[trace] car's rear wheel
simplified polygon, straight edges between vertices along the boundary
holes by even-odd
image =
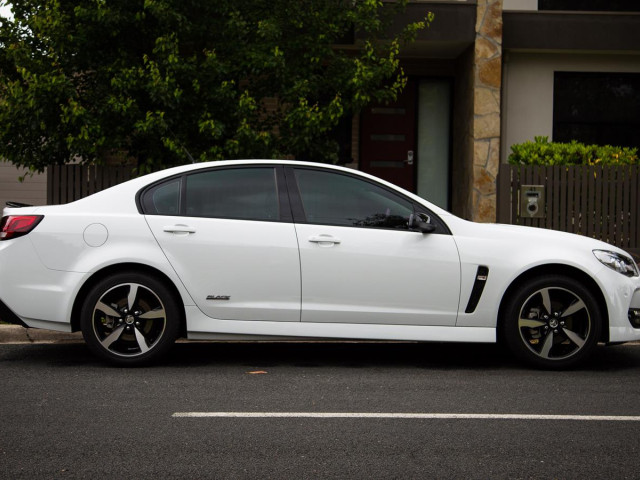
[[[81,327],[84,339],[93,352],[105,359],[116,364],[127,365],[142,364],[156,359],[168,351],[179,334],[181,318],[177,300],[164,283],[146,274],[134,272],[124,272],[109,276],[96,284],[87,295],[81,310]]]
[[[516,356],[530,364],[539,367],[557,369],[573,367],[587,358],[596,346],[601,333],[602,323],[601,311],[591,292],[581,283],[569,277],[557,275],[550,275],[531,280],[522,285],[507,303],[501,327],[503,337],[507,345]]]

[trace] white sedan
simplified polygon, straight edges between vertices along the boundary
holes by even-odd
[[[180,335],[192,339],[252,339],[313,338],[458,342],[504,342],[518,358],[542,368],[567,368],[582,362],[598,344],[640,340],[640,275],[635,261],[621,249],[589,238],[547,230],[467,222],[394,185],[354,170],[332,166],[286,161],[226,161],[182,166],[143,176],[67,205],[5,208],[0,226],[0,318],[29,327],[81,332],[90,348],[98,355],[117,364],[140,364],[163,355]]]

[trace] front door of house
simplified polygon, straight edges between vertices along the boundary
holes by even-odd
[[[395,102],[386,104],[375,104],[362,111],[360,136],[361,140],[360,157],[360,168],[364,171],[381,178],[410,191],[415,191],[416,125],[416,82],[410,79],[405,88]]]
[[[374,105],[364,110],[361,117],[360,148],[360,168],[364,171],[382,178],[415,193],[445,209],[451,209],[451,120],[452,102],[451,98],[452,82],[450,78],[411,78],[396,102],[383,105]]]

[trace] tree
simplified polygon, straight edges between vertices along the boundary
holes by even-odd
[[[273,158],[282,156],[336,162],[337,146],[330,134],[339,122],[373,101],[393,100],[407,81],[398,61],[399,49],[432,21],[431,13],[421,22],[409,24],[400,35],[385,39],[384,32],[398,10],[372,0],[12,0],[14,19],[0,19],[0,157],[40,172],[48,165],[74,161],[97,162],[112,154],[136,159],[142,170],[191,161],[191,155],[198,161],[228,158]],[[356,47],[343,39],[357,36]],[[395,4],[402,8],[407,0]]]

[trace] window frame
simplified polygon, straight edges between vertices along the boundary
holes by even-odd
[[[429,216],[436,229],[429,234],[435,234],[452,235],[445,222],[435,213],[423,205],[395,190],[380,183],[356,174],[351,174],[347,172],[330,170],[311,166],[301,165],[292,165],[284,168],[293,218],[294,223],[345,228],[355,228],[369,230],[381,230],[401,232],[417,232],[417,230],[386,227],[364,226],[354,226],[311,222],[307,220],[300,191],[295,174],[295,170],[311,170],[330,173],[336,175],[340,175],[371,184],[387,192],[400,198],[410,204],[413,209],[413,214],[425,214]]]

